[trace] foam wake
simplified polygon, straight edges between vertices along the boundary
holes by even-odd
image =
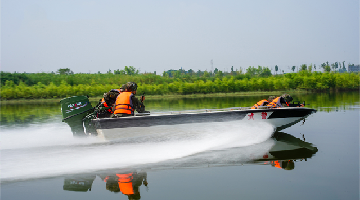
[[[238,147],[254,147],[270,138],[273,132],[273,127],[267,124],[239,124],[232,122],[223,122],[221,123],[208,123],[167,126],[158,126],[153,134],[147,134],[143,137],[127,138],[115,138],[111,140],[105,140],[96,137],[80,138],[73,137],[69,127],[51,124],[39,127],[35,126],[24,129],[10,129],[1,133],[2,148],[1,163],[2,181],[10,181],[22,179],[38,178],[88,172],[107,169],[121,168],[166,162],[177,160],[183,164],[201,159],[213,162],[219,161],[220,158],[230,158],[236,153],[224,150],[237,148],[236,154],[242,156],[235,159],[251,159],[249,155],[261,154],[272,146],[269,144],[252,150],[248,154],[249,148],[242,149]],[[227,152],[225,156],[214,157],[212,153],[207,152],[222,151]]]

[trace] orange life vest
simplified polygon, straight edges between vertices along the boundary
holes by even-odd
[[[130,92],[123,92],[118,95],[115,103],[116,107],[115,108],[114,114],[134,114],[133,103],[132,105],[131,97],[134,95]]]
[[[258,109],[259,106],[264,106],[265,103],[270,103],[265,99],[264,99],[260,101],[255,104],[251,109]]]
[[[282,97],[278,97],[276,98],[266,106],[270,107],[275,108],[283,107],[281,103],[281,98],[284,98]],[[290,105],[286,102],[285,102],[288,107]]]
[[[129,173],[127,174],[117,174],[115,175],[119,178],[118,181],[120,190],[123,194],[127,195],[134,194],[133,186],[132,182],[133,178],[133,173]]]
[[[281,103],[280,102],[280,97],[278,97],[276,98],[266,106],[274,108],[278,107],[282,107]]]

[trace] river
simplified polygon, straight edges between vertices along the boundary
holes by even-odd
[[[211,123],[204,123],[193,125],[177,125],[170,128],[159,128],[158,133],[145,138],[107,140],[99,137],[74,137],[68,125],[63,123],[59,104],[1,105],[1,200],[32,199],[161,199],[277,199],[281,198],[300,199],[359,199],[359,92],[342,92],[340,93],[317,93],[293,95],[295,100],[305,101],[307,107],[318,110],[302,121],[279,132],[273,132],[273,128],[267,125],[239,124],[233,122]],[[250,96],[248,97],[225,97],[170,99],[156,100],[146,99],[146,109],[152,112],[163,111],[205,109],[250,106],[267,96]]]

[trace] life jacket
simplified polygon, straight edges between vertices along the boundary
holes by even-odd
[[[280,98],[282,97],[278,97],[276,98],[266,106],[273,108],[282,107],[281,103],[280,102]]]
[[[112,113],[113,113],[112,108],[111,110],[111,106],[107,105],[107,104],[104,98],[101,99],[101,103],[104,107],[108,107],[110,109],[107,109],[107,112]]]
[[[283,107],[283,105],[281,103],[281,98],[284,98],[282,97],[278,97],[276,98],[271,102],[267,105],[268,107],[275,108]],[[290,105],[286,102],[285,102],[288,107]]]
[[[115,104],[116,105],[115,109],[114,114],[128,114],[132,115],[134,114],[134,110],[133,105],[131,99],[132,95],[133,96],[132,92],[125,92],[121,93],[117,96]]]
[[[263,104],[268,104],[269,103],[268,100],[264,99],[258,102],[252,107],[250,108],[253,109],[258,109],[259,106],[266,106]]]
[[[118,176],[118,181],[120,190],[123,194],[128,195],[134,194],[132,179],[133,181],[133,173],[129,173],[127,174],[116,174],[117,178]]]

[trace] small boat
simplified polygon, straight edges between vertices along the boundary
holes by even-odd
[[[280,131],[304,119],[317,110],[304,107],[289,107],[275,108],[261,107],[258,109],[252,109],[249,107],[232,107],[234,108],[218,109],[188,110],[184,111],[177,111],[153,113],[138,113],[133,116],[114,118],[88,118],[87,123],[81,123],[82,127],[84,125],[87,130],[96,130],[97,134],[113,134],[121,132],[124,137],[132,136],[132,137],[140,135],[147,131],[150,127],[163,126],[167,126],[183,124],[205,123],[220,122],[229,122],[229,121],[250,123],[267,123],[272,125],[275,131]],[[72,121],[76,118],[84,119],[89,112],[93,112],[89,99],[85,96],[77,96],[61,100],[63,117],[63,121],[67,122],[71,126]],[[123,131],[125,128],[138,128],[137,132],[131,131],[133,132]],[[93,134],[94,131],[84,131]]]

